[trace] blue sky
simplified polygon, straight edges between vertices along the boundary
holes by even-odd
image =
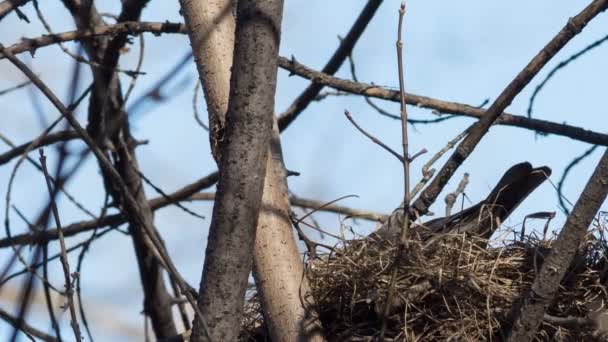
[[[585,1],[527,1],[505,2],[472,0],[467,2],[409,1],[404,27],[406,91],[474,106],[496,98],[504,87],[567,21],[589,3]],[[360,197],[346,199],[341,204],[389,213],[402,199],[402,168],[396,160],[357,132],[342,114],[347,108],[361,125],[395,149],[401,149],[400,123],[377,115],[360,97],[332,97],[312,105],[281,135],[286,166],[302,174],[289,179],[290,188],[296,195],[329,201],[351,193]],[[207,134],[194,122],[191,105],[196,69],[192,63],[172,83],[189,82],[186,89],[167,102],[148,105],[145,114],[131,124],[136,139],[150,139],[150,144],[138,148],[137,155],[145,175],[168,193],[213,171],[216,166],[210,157]],[[115,329],[106,326],[101,316],[91,320],[96,339],[132,340],[143,328],[142,307],[139,279],[129,237],[116,232],[100,239],[90,250],[82,276],[84,301],[90,309],[116,318],[123,326]],[[466,193],[473,203],[484,198],[503,172],[512,164],[526,160],[535,165],[548,165],[554,170],[552,181],[557,182],[565,166],[590,146],[561,137],[536,137],[532,132],[510,127],[493,127],[447,187],[452,191],[465,171],[472,175]],[[602,45],[557,74],[538,97],[535,106],[535,117],[606,132],[606,90],[608,45]],[[281,55],[294,56],[303,64],[320,70],[336,48],[339,35],[344,36],[366,1],[327,0],[285,1]],[[398,86],[395,49],[398,1],[385,1],[353,51],[360,80],[393,87]],[[190,203],[186,206],[208,217],[202,221],[172,207],[156,212],[156,222],[180,271],[190,283],[198,286],[210,216],[210,203]],[[144,91],[186,53],[190,45],[185,35],[146,36],[144,70],[135,89],[135,97]],[[41,130],[26,89],[0,97],[3,118],[1,132],[18,144],[33,139]],[[412,181],[418,181],[422,164],[473,121],[463,118],[433,125],[410,126],[412,151],[425,148],[431,152],[413,162]],[[600,14],[580,35],[573,39],[508,108],[509,113],[524,115],[533,87],[560,61],[608,33],[608,14]],[[65,99],[72,63],[57,47],[40,48],[34,58],[21,55],[55,91]],[[33,219],[47,199],[42,176],[30,165],[23,165],[14,185],[13,203]],[[96,162],[91,159],[68,187],[88,208],[99,211],[104,196]],[[30,4],[22,8],[32,21],[29,25],[11,14],[0,23],[0,42],[5,45],[44,33]],[[528,212],[559,211],[554,188],[547,182],[515,212],[506,224],[517,227]],[[565,196],[575,201],[604,150],[599,149],[572,171],[565,188]],[[282,112],[308,83],[280,70],[275,111]],[[152,1],[142,15],[145,21],[181,21],[177,1]],[[39,3],[57,33],[73,29],[72,19],[57,0]],[[0,90],[25,79],[4,59],[0,63]],[[63,223],[86,218],[64,199],[60,207]],[[30,321],[44,331],[48,328],[43,306],[36,306]],[[324,229],[337,232],[341,220],[335,215],[319,214]],[[137,44],[121,59],[121,68],[133,68],[137,58]],[[14,162],[0,168],[0,193],[4,194]],[[96,1],[101,12],[118,12],[120,1]],[[52,264],[53,283],[62,287],[62,274],[58,264]],[[429,111],[410,107],[410,115],[415,118],[433,118]],[[14,232],[25,230],[18,217],[11,211]],[[42,98],[48,120],[59,114]],[[375,101],[385,109],[398,113],[398,104]],[[559,213],[550,229],[559,230],[565,218]],[[363,234],[373,227],[363,222],[353,228]],[[339,77],[350,78],[347,64],[338,73]],[[432,210],[439,214],[444,210],[441,199]],[[0,322],[0,339],[9,327]],[[10,251],[1,250],[0,260],[6,260]],[[49,164],[53,164],[53,150],[48,148]],[[0,305],[13,309],[1,296]],[[81,106],[80,117],[84,119],[86,106]],[[158,196],[149,188],[145,189],[150,197]],[[86,75],[82,84],[91,81]],[[199,105],[204,114],[202,97]],[[80,239],[69,239],[71,245]]]

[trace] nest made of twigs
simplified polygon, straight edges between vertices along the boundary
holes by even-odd
[[[478,341],[496,339],[509,321],[510,309],[530,287],[545,256],[550,252],[552,241],[528,238],[523,242],[505,243],[498,247],[480,247],[484,241],[458,234],[445,236],[430,245],[420,241],[408,241],[406,254],[395,264],[397,245],[387,241],[370,238],[342,241],[330,252],[308,261],[307,273],[316,307],[326,336],[332,341],[372,341],[378,338],[393,266],[397,268],[395,295],[389,306],[390,310],[386,322],[386,340],[410,341],[425,340]],[[608,317],[607,304],[608,294],[605,282],[608,277],[608,263],[605,256],[608,244],[589,235],[563,280],[558,294],[552,303],[536,336],[537,340],[550,341],[604,341]],[[246,315],[241,336],[242,340],[257,341],[267,340],[261,308],[254,294],[246,305]]]

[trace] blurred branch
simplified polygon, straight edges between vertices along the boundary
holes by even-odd
[[[6,0],[0,3],[0,20],[4,19],[4,17],[12,11],[15,10],[20,18],[24,20],[23,15],[18,8],[19,7],[24,5],[28,3],[30,0]]]
[[[78,122],[70,111],[66,108],[52,91],[24,64],[15,57],[11,52],[0,46],[2,53],[39,88],[55,107],[69,122],[72,127],[76,130],[96,156],[103,171],[114,181],[120,192],[124,201],[125,210],[132,220],[136,221],[142,228],[149,239],[150,244],[149,248],[154,252],[159,261],[167,270],[173,280],[177,282],[183,293],[187,296],[189,301],[197,312],[196,319],[203,320],[202,316],[197,308],[194,297],[190,288],[177,270],[159,238],[152,227],[146,223],[137,203],[130,192],[128,187],[112,164],[106,157],[87,132]]]
[[[0,309],[0,318],[2,319],[11,325],[16,329],[20,330],[27,335],[31,337],[35,337],[47,342],[56,342],[59,340],[54,337],[47,334],[33,327],[26,323],[22,320],[17,319],[1,308]]]
[[[23,82],[14,86],[10,87],[6,89],[0,90],[0,96],[7,94],[11,92],[22,88],[25,87],[31,83],[32,82],[28,80],[28,81]]]
[[[183,201],[188,199],[188,197],[204,189],[211,187],[217,182],[219,175],[216,171],[207,176],[196,181],[171,194],[150,200],[149,204],[152,210],[157,210],[179,201]],[[65,237],[73,236],[80,233],[106,226],[117,226],[127,222],[128,218],[123,213],[110,215],[98,219],[73,223],[63,227],[63,233]],[[5,248],[10,246],[38,244],[57,239],[58,235],[57,229],[50,229],[45,231],[22,234],[13,236],[9,238],[0,239],[0,248]]]
[[[36,140],[36,144],[31,148],[37,148],[47,146],[59,142],[64,142],[80,138],[76,131],[70,129],[54,133],[50,133],[41,139],[40,140]],[[18,157],[25,152],[32,141],[29,141],[1,154],[0,155],[0,166],[9,162],[14,158]]]
[[[594,152],[598,148],[598,144],[588,149],[580,155],[574,158],[566,167],[563,172],[557,185],[556,189],[558,200],[559,205],[562,210],[564,214],[569,215],[570,213],[569,209],[566,207],[565,198],[566,198],[563,193],[563,187],[566,179],[571,170]],[[571,206],[573,204],[568,201]]]
[[[60,258],[64,274],[65,288],[65,292],[67,300],[67,304],[70,314],[70,323],[74,333],[75,340],[79,341],[83,338],[77,320],[73,294],[73,283],[71,279],[72,275],[70,271],[67,255],[66,247],[58,211],[55,200],[54,194],[46,164],[46,157],[44,154],[42,149],[39,150],[40,158],[40,162],[42,166],[45,180],[51,201],[52,213],[57,227],[60,245],[61,254]]]

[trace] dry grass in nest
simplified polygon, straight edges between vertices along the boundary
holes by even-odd
[[[506,243],[499,247],[479,248],[481,241],[460,235],[448,235],[428,246],[419,241],[409,241],[407,254],[398,265],[397,289],[387,321],[387,340],[407,341],[428,340],[447,341],[480,341],[494,339],[500,334],[500,328],[507,322],[512,305],[532,284],[535,274],[551,247],[552,242],[529,238],[524,242]],[[372,341],[377,339],[381,323],[380,314],[383,310],[397,246],[388,242],[369,238],[343,241],[330,252],[308,262],[307,274],[326,336],[332,341]],[[606,304],[608,297],[605,281],[608,276],[608,263],[605,256],[608,249],[606,241],[589,237],[563,281],[558,295],[549,309],[536,337],[544,341],[596,341],[605,340],[604,332],[608,331]],[[257,341],[266,340],[260,306],[254,295],[248,304],[242,340]]]

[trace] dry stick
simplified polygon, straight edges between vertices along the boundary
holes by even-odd
[[[407,236],[410,226],[410,213],[409,209],[410,203],[410,169],[409,146],[407,126],[407,121],[408,115],[405,100],[405,88],[403,64],[403,52],[402,29],[403,19],[405,12],[405,2],[402,2],[399,11],[398,29],[396,46],[397,52],[400,99],[400,107],[402,134],[403,158],[404,185],[403,206],[404,218],[400,233],[399,244],[392,268],[388,291],[381,318],[381,326],[379,336],[379,341],[383,342],[385,337],[387,322],[387,318],[390,308],[390,304],[394,296],[399,261],[403,255],[407,248]]]
[[[569,19],[566,25],[529,63],[502,92],[480,120],[471,126],[469,134],[459,145],[439,173],[413,204],[413,209],[421,215],[425,214],[449,180],[461,164],[471,153],[496,120],[519,93],[551,58],[577,34],[585,27],[587,23],[606,8],[608,0],[595,0],[578,15]]]
[[[68,260],[65,242],[61,226],[58,210],[53,195],[53,191],[46,163],[46,157],[44,154],[42,149],[39,150],[40,158],[40,162],[42,166],[44,175],[51,201],[51,205],[54,219],[58,230],[61,253],[61,257],[60,258],[64,274],[65,288],[65,293],[70,314],[70,323],[73,330],[76,341],[81,341],[82,337],[77,318],[76,310],[74,305],[73,290],[73,284],[71,280],[71,275]]]
[[[589,226],[606,198],[608,191],[608,150],[606,150],[573,209],[547,257],[544,261],[538,274],[535,278],[530,291],[524,295],[522,304],[514,306],[511,313],[514,323],[507,335],[507,341],[529,341],[533,339],[547,309],[558,290],[564,276],[587,232]]]
[[[71,31],[53,35],[47,35],[32,39],[25,39],[20,43],[15,44],[6,48],[16,54],[28,51],[33,52],[38,48],[51,45],[60,42],[82,39],[106,35],[114,35],[127,32],[134,34],[145,32],[150,32],[155,34],[168,33],[186,33],[184,25],[179,23],[133,22],[126,22],[114,25],[99,26],[89,30]],[[391,101],[400,101],[399,92],[369,84],[356,82],[333,77],[327,73],[319,72],[309,68],[292,59],[279,56],[279,66],[295,75],[311,80],[313,83],[334,88],[346,92]],[[530,119],[526,117],[507,113],[503,113],[495,123],[497,124],[523,128],[546,134],[554,134],[589,143],[608,146],[608,135],[574,126],[537,119]],[[459,103],[446,101],[413,94],[406,94],[406,103],[412,105],[433,110],[437,112],[470,117],[479,119],[486,113],[486,109]],[[279,125],[282,131],[290,123],[291,117],[285,113],[279,119]],[[189,60],[189,54],[182,61]],[[1,53],[0,59],[5,58]]]
[[[14,56],[12,52],[0,45],[0,51],[38,87],[43,93],[69,122],[74,129],[78,133],[95,155],[99,161],[101,167],[105,169],[110,177],[115,181],[124,197],[127,212],[134,217],[143,228],[152,243],[153,250],[159,258],[162,265],[166,266],[168,272],[175,280],[184,294],[185,294],[196,313],[196,316],[202,325],[204,333],[207,334],[206,323],[196,304],[195,298],[184,280],[176,269],[161,243],[150,227],[146,225],[138,206],[123,180],[107,158],[84,129],[50,89],[24,64]]]

